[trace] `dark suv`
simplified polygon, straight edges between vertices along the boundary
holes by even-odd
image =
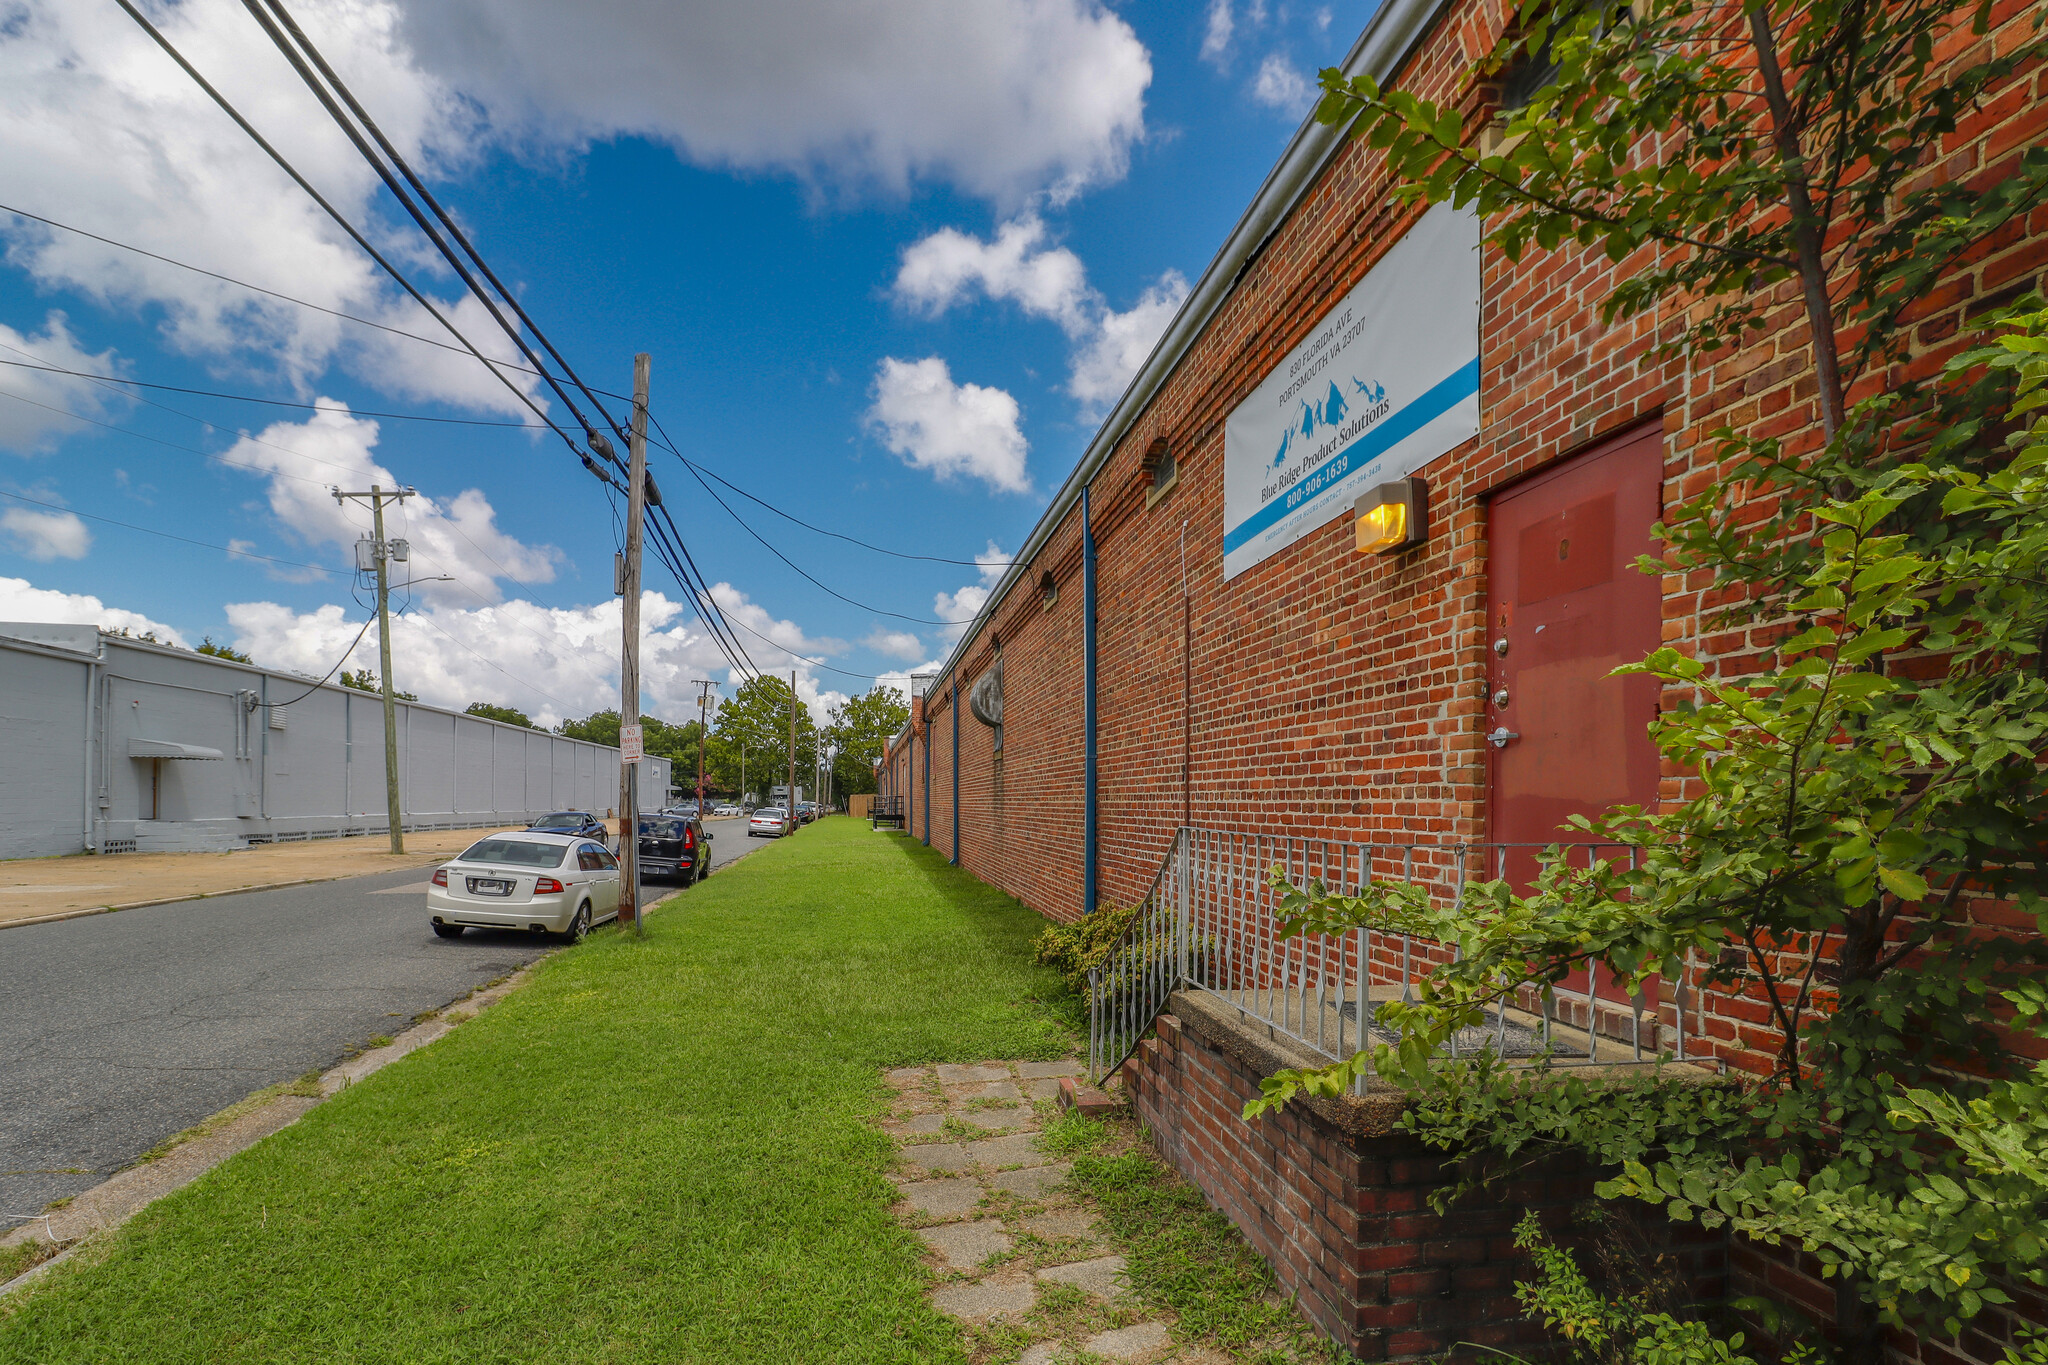
[[[704,832],[695,813],[675,815],[667,813],[640,817],[638,844],[640,871],[643,878],[668,877],[679,879],[685,887],[708,874],[711,835]]]

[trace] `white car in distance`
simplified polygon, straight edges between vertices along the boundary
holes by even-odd
[[[755,810],[749,818],[747,833],[750,838],[758,836],[777,838],[795,831],[795,820],[790,812],[780,807],[765,806]]]
[[[443,938],[459,937],[469,926],[551,933],[579,942],[594,925],[617,916],[621,885],[618,861],[601,843],[584,837],[529,831],[489,835],[434,872],[427,895],[432,932]]]

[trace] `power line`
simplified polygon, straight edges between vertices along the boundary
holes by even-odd
[[[132,0],[115,0],[124,10],[214,101],[283,170],[369,255],[453,336],[519,398],[541,421],[558,435],[594,474],[599,472],[597,466],[577,447],[576,443],[537,406],[526,392],[506,378],[496,363],[486,356],[443,315],[441,311],[380,253],[367,240],[359,230],[342,215],[221,95],[156,27],[136,8]],[[307,68],[299,53],[263,12],[257,0],[244,0],[245,5],[326,109],[393,194],[477,298],[485,305],[506,335],[526,355],[571,413],[584,422],[586,434],[592,437],[592,448],[616,466],[620,462],[607,446],[595,439],[596,434],[574,404],[549,375],[520,333],[508,323],[494,302],[398,183],[390,168],[372,152],[359,131],[339,110],[328,92]],[[335,89],[348,103],[365,125],[420,192],[422,197],[432,203],[438,217],[449,226],[471,256],[555,358],[615,431],[622,431],[587,386],[577,377],[557,350],[512,298],[452,222],[438,203],[433,201],[415,175],[345,88],[277,0],[272,0],[272,8],[291,28],[305,54],[318,64]],[[695,566],[678,536],[676,543],[683,559],[693,571]],[[715,599],[710,599],[714,612],[717,607]],[[708,588],[703,595],[709,600]]]
[[[202,548],[218,550],[238,558],[255,559],[290,567],[313,569],[325,574],[338,572],[325,567],[287,560],[202,541],[151,528],[62,507],[58,504],[31,498],[5,490],[0,490],[0,496],[70,514],[89,520]],[[418,615],[410,618],[425,623],[485,663],[514,681],[566,708],[570,705],[537,685],[517,677],[449,633],[428,615]],[[551,645],[559,642],[550,641],[527,628],[531,634]],[[460,579],[456,581],[474,593],[477,589]],[[355,647],[353,643],[342,659],[343,663]],[[360,631],[356,643],[362,639]]]
[[[399,182],[391,167],[379,158],[362,135],[366,129],[393,162],[401,166],[417,191],[417,178],[279,2],[272,0],[271,7],[292,33],[289,40],[257,0],[245,0],[243,4],[334,121],[474,296],[484,305],[501,330],[542,374],[542,378],[584,429],[590,431],[592,426],[552,376],[547,374],[521,334],[509,324],[492,299]],[[335,102],[338,94],[364,127],[360,131]],[[325,86],[307,64],[309,58],[326,80]],[[575,452],[577,445],[564,434],[564,439]]]
[[[955,623],[929,618],[919,618],[871,606],[849,597],[828,586],[804,570],[764,537],[736,513],[686,460],[686,465],[706,492],[755,539],[785,564],[809,582],[836,599],[869,612],[917,624],[946,625]]]
[[[907,560],[981,568],[1000,563],[1007,566],[1012,560],[964,560],[948,557],[912,554],[888,549],[846,534],[816,525],[795,516],[689,459],[672,443],[660,421],[650,410],[650,414],[662,439],[655,443],[667,450],[695,474],[713,479],[734,493],[805,529],[846,542],[882,555]]]
[[[301,29],[280,0],[267,0],[268,6],[289,32],[306,55],[318,68],[328,83],[347,105],[454,240],[570,379],[612,427],[614,433],[623,437],[627,434],[625,427],[612,418],[589,387],[583,383],[565,358],[491,268],[465,234],[456,220],[446,211],[399,151],[384,134],[366,110],[340,79]],[[548,377],[546,369],[496,308],[447,249],[430,227],[422,221],[420,225],[435,242],[506,332],[529,358],[543,377]],[[550,386],[589,431],[589,424],[552,378],[548,378]],[[244,0],[245,6],[263,23],[263,17],[255,0]],[[323,100],[331,114],[335,113],[331,104]],[[272,31],[273,42],[278,36]]]
[[[322,305],[195,265],[16,207],[0,204],[0,213],[26,219],[112,247],[294,305],[445,350],[465,355],[471,354],[460,346]],[[540,377],[542,372],[501,361],[505,368]]]
[[[733,621],[738,627],[787,655],[793,660],[801,661],[802,665],[869,681],[879,681],[883,675],[871,675],[819,662],[797,652],[739,621]]]
[[[364,251],[526,406],[575,451],[576,445],[519,386],[515,384],[459,330],[456,326],[287,160],[253,126],[136,7],[133,0],[115,1],[168,56]]]
[[[39,500],[0,488],[0,496],[65,513],[85,519],[167,539],[198,547],[221,551],[235,557],[260,560],[289,567],[316,570],[324,575],[335,571],[327,567],[282,559],[190,538],[65,507],[60,504]]]
[[[378,620],[374,613],[369,616],[353,641],[342,653],[335,663],[319,681],[298,696],[284,702],[268,703],[273,709],[294,704],[311,695],[325,685],[342,666],[360,643],[370,626]]]
[[[172,442],[61,408],[0,388],[0,395],[78,421],[101,427],[122,435],[198,456],[231,467],[268,476],[328,487],[324,481],[278,469],[233,460],[224,455]],[[522,589],[530,587],[480,546],[453,520],[444,519],[444,524],[499,570],[501,575],[521,584]],[[360,472],[351,467],[320,459],[257,437],[242,435],[238,439],[250,441],[313,463],[345,472]],[[151,405],[196,422],[214,431],[226,431],[213,423],[144,398]],[[481,601],[488,603],[491,599],[464,582]],[[559,609],[529,592],[537,603],[552,610]]]
[[[698,616],[734,671],[752,677],[761,672],[731,630],[731,622],[703,580],[665,509],[656,505],[657,515],[647,519],[657,556],[669,569],[693,600]]]
[[[495,662],[477,651],[459,638],[451,634],[429,615],[420,615],[412,618],[428,625],[444,637],[476,658],[514,682],[553,701],[564,709],[565,720],[571,708],[569,703],[540,687],[511,673]]]
[[[301,410],[337,413],[354,416],[441,424],[534,430],[553,429],[535,423],[486,419],[470,419],[409,413],[353,409],[346,406],[326,405],[186,387],[93,373],[47,363],[38,363],[0,358],[0,364],[63,375],[107,384],[126,385],[147,389]]]
[[[280,565],[314,570],[324,574],[337,574],[342,571],[323,566],[288,560],[194,539],[63,507],[59,504],[40,501],[0,489],[0,494],[54,510],[70,512],[83,518],[204,548],[220,550],[233,557],[262,560]],[[196,448],[179,445],[162,439],[88,418],[0,389],[0,395],[82,421],[105,427],[120,434],[218,461],[229,466],[327,487],[322,481],[277,470],[272,470],[227,459]],[[451,579],[487,607],[497,605],[497,600],[466,579],[451,574]],[[417,551],[429,565],[446,571],[450,566],[434,557],[422,547],[416,547]],[[536,639],[551,647],[559,643],[544,636],[523,623],[514,621]],[[551,611],[563,610],[529,592],[528,596],[539,606]],[[470,540],[471,545],[493,563],[498,562]],[[450,521],[449,526],[469,542],[469,537]],[[520,586],[524,591],[531,586],[522,582]],[[509,578],[515,577],[506,571],[505,576]]]

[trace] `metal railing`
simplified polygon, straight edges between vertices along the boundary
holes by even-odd
[[[1128,927],[1090,974],[1091,1076],[1099,1082],[1129,1057],[1175,990],[1201,991],[1322,1060],[1338,1061],[1376,1043],[1398,1043],[1401,1032],[1381,1015],[1386,1003],[1415,1001],[1415,985],[1432,967],[1455,959],[1455,946],[1420,937],[1371,929],[1281,937],[1275,912],[1279,895],[1268,882],[1276,864],[1296,887],[1316,881],[1335,893],[1357,894],[1370,882],[1392,880],[1425,886],[1441,905],[1462,905],[1468,883],[1506,877],[1524,882],[1534,874],[1538,855],[1553,847],[1578,864],[1634,862],[1637,849],[1615,843],[1358,843],[1185,827],[1178,832]],[[1526,987],[1492,1005],[1483,1024],[1463,1029],[1439,1049],[1444,1060],[1486,1049],[1512,1060],[1552,1065],[1627,1064],[1686,1059],[1688,1010],[1696,1039],[1698,999],[1687,985],[1691,965],[1677,982],[1653,978],[1625,999],[1592,971],[1554,986]]]

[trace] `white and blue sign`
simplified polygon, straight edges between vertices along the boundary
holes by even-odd
[[[1231,579],[1349,510],[1355,498],[1381,483],[1404,477],[1479,432],[1480,227],[1476,214],[1441,203],[1431,208],[1226,421],[1224,572]]]

